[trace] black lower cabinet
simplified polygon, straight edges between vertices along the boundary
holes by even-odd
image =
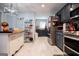
[[[72,56],[79,56],[79,54],[78,54],[73,51],[69,49],[65,46],[65,53],[66,51],[67,55]]]
[[[57,47],[61,49],[63,52],[63,32],[61,31],[56,31],[56,43]]]
[[[65,45],[69,46],[69,47],[78,52],[79,52],[79,41],[68,38],[65,38]]]
[[[79,41],[72,38],[65,37],[64,40],[65,38],[65,48],[64,48],[66,53],[71,56],[79,56]],[[77,37],[77,39],[78,39],[78,38]]]

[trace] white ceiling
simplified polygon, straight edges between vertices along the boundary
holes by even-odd
[[[66,3],[13,3],[13,8],[15,8],[16,9],[18,13],[31,13],[35,14],[35,16],[39,18],[40,16],[42,18],[47,17],[48,19],[48,16],[55,15]],[[8,6],[11,5],[7,3],[3,5]],[[43,4],[46,6],[43,8],[41,6]],[[1,5],[2,5],[2,4],[1,3]]]
[[[17,3],[13,5],[15,6],[14,7],[20,12],[25,12],[23,13],[27,12],[31,12],[36,14],[37,15],[47,15],[54,14],[62,8],[65,4],[66,3]],[[44,4],[45,6],[43,9],[41,6],[41,4]]]

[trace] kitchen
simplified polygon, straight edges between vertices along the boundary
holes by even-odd
[[[29,50],[31,51],[31,49],[35,49],[38,48],[37,49],[43,48],[40,50],[45,49],[45,48],[42,44],[47,45],[49,48],[49,46],[53,48],[49,49],[46,47],[46,49],[47,49],[44,53],[47,53],[47,55],[58,56],[79,56],[79,48],[78,50],[79,44],[79,36],[78,38],[79,32],[79,23],[78,25],[79,21],[78,19],[79,17],[79,3],[0,3],[0,56],[14,56],[18,55],[21,56],[21,53],[20,55],[21,52],[24,56],[24,52],[25,54],[26,52],[25,56],[27,56],[26,54],[33,55],[35,54],[33,53],[37,53],[38,54],[37,55],[42,55],[41,53],[39,54],[39,50],[38,52],[38,53],[36,52],[30,52],[29,54]],[[53,49],[58,51],[59,52],[54,51],[52,52],[47,50],[51,50]],[[43,42],[43,40],[47,40],[47,44]],[[24,51],[21,49],[25,48],[26,46],[26,50]],[[50,52],[49,55],[46,51]],[[41,45],[42,46],[39,45],[40,43]],[[36,45],[34,45],[35,43]],[[39,46],[40,46],[40,48],[39,48]],[[32,50],[34,51],[36,50]],[[36,43],[37,41],[37,44]],[[20,50],[20,53],[19,52]],[[33,54],[30,54],[31,53]]]

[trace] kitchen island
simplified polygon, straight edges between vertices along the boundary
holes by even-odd
[[[15,54],[17,50],[18,51],[23,45],[24,43],[24,31],[20,31],[22,32],[0,32],[0,56],[10,56]]]

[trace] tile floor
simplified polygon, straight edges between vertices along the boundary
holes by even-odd
[[[16,56],[50,56],[59,55],[63,55],[63,52],[56,46],[50,46],[48,42],[48,37],[38,37],[38,38],[33,41],[35,42],[29,43],[25,43],[23,47],[14,55]]]

